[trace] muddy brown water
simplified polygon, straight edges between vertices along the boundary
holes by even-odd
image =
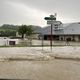
[[[29,80],[80,80],[80,61],[63,60],[56,59],[48,61],[13,61],[5,62],[7,61],[3,62],[0,62],[0,78],[3,79],[18,79],[22,80],[20,79],[24,80],[22,79]]]

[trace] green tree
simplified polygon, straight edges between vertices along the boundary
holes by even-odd
[[[23,37],[21,38],[24,39],[24,35],[26,34],[26,36],[30,36],[34,33],[33,32],[32,26],[22,25],[20,26],[19,26],[18,30],[19,34]]]
[[[18,32],[21,36],[23,40],[25,33],[26,35],[26,27],[28,26],[25,25],[21,25],[20,27],[19,25]]]
[[[26,34],[27,36],[31,36],[34,32],[34,31],[31,25],[30,25],[26,27]]]

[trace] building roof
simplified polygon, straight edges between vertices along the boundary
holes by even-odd
[[[53,26],[53,27],[52,30],[53,28],[52,33],[54,35],[80,35],[80,22],[76,22],[76,23],[62,24],[57,27],[58,26]],[[42,29],[42,34],[45,35],[50,35],[51,33],[51,27],[49,26],[46,27]]]

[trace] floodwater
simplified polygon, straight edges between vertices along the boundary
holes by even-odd
[[[7,79],[5,78],[10,79],[19,79],[34,80],[80,80],[80,62],[78,61],[65,60],[53,59],[55,60],[43,61],[10,61],[0,62],[0,78]]]

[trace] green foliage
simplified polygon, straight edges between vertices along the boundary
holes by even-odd
[[[18,32],[20,33],[18,34],[26,34],[26,27],[28,26],[24,25],[21,25],[23,26],[19,26]]]
[[[16,36],[16,33],[18,26],[6,24],[2,24],[4,25],[0,26],[0,36],[1,36],[4,37],[2,36],[7,37],[12,36]]]
[[[23,25],[17,26],[19,25],[6,24],[2,24],[4,25],[0,26],[0,36],[6,36],[4,37],[12,36],[16,36],[16,32],[18,31],[20,35],[22,35],[23,38],[25,33],[28,38],[34,33],[40,33],[41,31],[41,27],[32,25]],[[22,26],[22,27],[21,28],[21,26]]]
[[[16,36],[16,31],[12,30],[0,30],[0,36],[3,36],[7,37],[12,36]]]
[[[18,31],[21,36],[22,34],[22,38],[24,38],[24,34],[27,34],[25,35],[29,36],[33,34],[33,31],[32,26],[22,25],[20,27],[19,25]]]
[[[26,34],[27,36],[31,36],[32,35],[34,31],[32,27],[33,26],[27,26],[26,29]]]

